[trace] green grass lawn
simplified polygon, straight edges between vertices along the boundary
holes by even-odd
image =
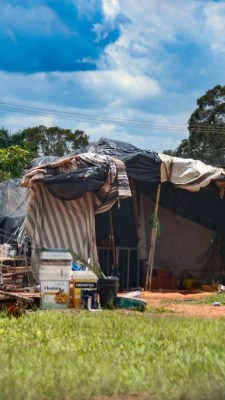
[[[67,400],[98,398],[101,394],[118,395],[136,392],[149,393],[149,399],[178,399],[182,400],[197,399],[223,399],[225,391],[225,359],[224,344],[225,320],[215,320],[181,319],[171,315],[152,316],[148,311],[144,313],[113,311],[105,311],[93,313],[77,312],[38,311],[25,315],[18,319],[5,317],[0,318],[0,400],[42,400],[46,399]]]

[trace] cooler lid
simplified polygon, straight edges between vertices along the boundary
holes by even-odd
[[[45,249],[41,252],[40,256],[41,260],[59,260],[72,261],[72,256],[68,249]]]
[[[66,275],[65,273],[61,275],[60,273],[47,273],[39,271],[39,279],[42,280],[55,280],[55,279],[59,281],[64,280],[70,280],[71,275],[67,273]]]
[[[77,280],[75,279],[90,280],[98,280],[98,278],[97,276],[93,271],[89,270],[86,270],[82,271],[72,271],[72,276],[75,281]]]

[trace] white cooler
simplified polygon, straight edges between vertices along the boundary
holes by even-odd
[[[71,276],[72,257],[69,251],[66,250],[51,249],[45,250],[41,253],[41,257],[39,273],[39,277],[41,289],[41,305],[42,309],[65,309],[69,307],[69,284]]]

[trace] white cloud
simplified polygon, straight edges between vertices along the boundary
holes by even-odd
[[[118,0],[102,0],[103,12],[106,20],[109,19],[113,19],[118,15],[120,11],[120,7],[119,2]]]
[[[101,69],[118,69],[126,71],[132,74],[139,74],[147,76],[153,79],[160,79],[164,73],[169,75],[169,64],[171,64],[172,54],[166,50],[168,45],[180,45],[183,39],[198,42],[202,40],[202,18],[199,18],[199,12],[202,13],[201,9],[202,5],[201,1],[172,0],[160,0],[160,7],[158,0],[143,0],[139,2],[131,0],[121,0],[120,5],[121,13],[126,17],[128,22],[124,23],[120,23],[120,36],[116,42],[107,46],[105,54],[99,61],[97,65]]]
[[[13,113],[15,114],[4,115],[0,115],[0,127],[4,127],[3,126],[11,131],[11,133],[15,133],[16,131],[25,129],[25,128],[42,125],[49,126],[55,126],[56,119],[52,117],[36,116],[32,115],[28,116],[28,115],[19,114]]]
[[[78,73],[81,77],[81,85],[85,86],[86,90],[89,87],[92,91],[97,90],[99,94],[103,91],[102,95],[105,96],[107,95],[111,99],[122,95],[126,97],[129,96],[129,99],[145,99],[153,96],[157,96],[160,92],[160,87],[156,81],[146,76],[139,74],[133,75],[123,70],[110,70],[108,71],[91,71],[83,73]]]
[[[158,0],[141,0],[141,2],[130,0],[121,0],[121,10],[132,23],[133,29],[138,31],[138,38],[142,32],[144,38],[145,34],[153,45],[154,44],[164,40],[168,42],[177,40],[177,32],[184,32],[189,36],[195,35],[198,30],[199,25],[199,21],[196,14],[195,16],[196,9],[200,6],[202,7],[202,3],[198,1],[174,0],[160,0],[160,7]],[[127,24],[125,28],[130,27]]]
[[[82,17],[84,16],[90,19],[92,18],[93,14],[95,14],[96,10],[98,7],[99,0],[90,0],[86,1],[82,0],[72,0],[72,4],[73,2],[75,6],[78,11],[79,16]]]
[[[136,147],[151,149],[159,151],[170,148],[174,149],[187,134],[183,124],[187,122],[189,110],[183,114],[174,109],[174,113],[168,116],[165,109],[161,108],[156,115],[149,106],[149,100],[161,95],[161,90],[156,82],[143,76],[131,75],[122,71],[91,71],[93,72],[61,73],[46,73],[25,75],[21,74],[7,74],[0,71],[1,91],[1,102],[37,107],[45,111],[49,109],[55,110],[54,115],[48,117],[40,110],[42,116],[21,114],[12,109],[12,113],[5,113],[0,104],[0,126],[6,126],[14,132],[19,129],[42,124],[48,126],[59,126],[71,129],[83,129],[94,141],[103,136],[133,143]],[[150,126],[147,130],[140,126],[120,126],[115,123],[103,124],[101,120],[103,116],[118,120],[125,119],[124,123],[134,120]],[[79,99],[81,92],[87,98],[93,95],[93,101],[90,109],[86,102],[81,106]],[[63,119],[57,118],[57,111],[69,113],[75,113],[76,117]],[[79,115],[94,115],[99,116],[98,122],[89,118],[87,122],[80,121]],[[144,101],[143,107],[136,108],[135,104],[131,105],[131,100]],[[176,97],[176,101],[182,103],[186,99],[185,95]],[[100,109],[96,101],[99,97],[102,101]],[[178,129],[174,129],[175,124],[180,124]]]
[[[206,32],[209,38],[209,41],[211,45],[211,49],[216,52],[220,52],[224,53],[225,51],[225,3],[213,3],[209,4],[208,3],[205,7],[206,25]]]
[[[107,30],[106,30],[104,25],[97,23],[93,25],[93,29],[92,30],[95,34],[96,36],[95,43],[99,43],[99,41],[103,39],[103,40],[107,38],[108,34]]]
[[[153,130],[138,132],[134,129],[128,131],[125,127],[122,127],[114,125],[106,125],[104,124],[92,125],[85,123],[80,123],[79,128],[89,135],[91,141],[96,141],[103,137],[111,139],[125,142],[130,143],[137,147],[141,149],[145,149],[152,150],[158,152],[162,152],[167,149],[175,149],[181,141],[179,137],[175,140],[171,138],[167,131],[161,132],[159,130],[151,131]]]

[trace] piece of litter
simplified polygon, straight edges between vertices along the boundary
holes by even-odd
[[[225,291],[225,286],[221,284],[219,285],[218,286],[218,290],[220,293],[224,293]]]
[[[214,301],[213,306],[220,306],[222,304],[219,302],[215,302]]]

